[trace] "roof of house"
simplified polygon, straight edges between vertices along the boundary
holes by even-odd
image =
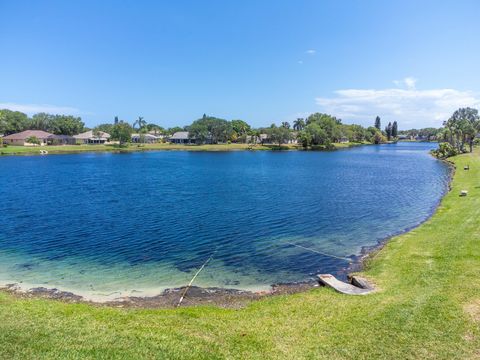
[[[146,137],[144,138],[157,139],[158,139],[158,137],[152,134],[146,133],[148,134],[143,134]],[[142,134],[141,134],[135,133],[130,136],[133,138],[140,137]]]
[[[77,135],[72,136],[76,139],[108,139],[110,138],[110,134],[100,131],[96,132],[100,136],[95,136],[93,130],[88,131]]]
[[[189,139],[189,132],[187,131],[180,131],[182,132],[177,132],[173,134],[170,138],[170,140],[184,140]]]
[[[158,137],[159,136],[164,136],[164,133],[158,130],[152,130],[147,132],[150,134]]]
[[[49,136],[48,135],[48,139],[57,139],[61,140],[66,139],[73,139],[73,136],[67,135],[59,135],[53,134]]]
[[[47,138],[53,134],[40,130],[28,130],[17,133],[8,135],[3,138],[3,139],[10,140],[25,140],[30,137],[35,137],[42,140]]]

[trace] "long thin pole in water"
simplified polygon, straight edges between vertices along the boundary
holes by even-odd
[[[323,253],[314,249],[309,248],[296,244],[289,242],[284,242],[291,245],[297,247],[301,248],[305,250],[320,254],[324,256],[335,258],[342,260],[351,261],[351,259],[345,257],[341,257],[334,255]]]
[[[194,281],[199,274],[211,260],[213,257],[213,253],[204,263],[195,274],[189,283],[185,288],[182,294],[176,307],[179,307],[181,304],[187,292],[192,285]]]

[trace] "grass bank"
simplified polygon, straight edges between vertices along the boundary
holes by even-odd
[[[31,147],[19,146],[14,146],[0,147],[0,155],[39,155],[41,150],[47,150],[49,154],[61,154],[91,152],[127,152],[150,151],[167,151],[171,150],[194,151],[231,151],[250,150],[254,151],[271,150],[302,150],[302,146],[290,144],[281,146],[275,145],[263,145],[237,144],[191,145],[187,145],[164,143],[159,143],[155,144],[149,144],[141,145],[131,144],[121,147],[117,145],[76,145],[54,146]],[[361,145],[360,143],[339,143],[334,145],[335,149],[346,148]],[[325,150],[323,147],[316,150]]]
[[[0,358],[117,358],[220,359],[227,358],[250,359],[286,358],[295,359],[309,358],[342,359],[473,359],[480,356],[480,155],[478,150],[473,154],[466,154],[451,159],[457,166],[450,193],[446,195],[435,215],[417,229],[392,239],[385,247],[369,260],[364,275],[378,285],[379,292],[363,297],[352,297],[338,294],[327,288],[317,288],[305,293],[268,298],[253,303],[241,310],[223,309],[211,307],[183,308],[175,310],[145,310],[95,307],[83,304],[66,304],[50,300],[32,299],[20,299],[5,293],[0,293]],[[457,196],[462,188],[469,191],[467,198]],[[465,164],[470,164],[470,171],[462,170]]]

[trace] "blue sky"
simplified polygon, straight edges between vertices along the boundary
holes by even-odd
[[[480,28],[478,19],[480,1],[372,1],[366,0],[244,1],[44,1],[0,0],[0,106],[31,113],[42,111],[80,115],[88,126],[112,121],[115,115],[130,122],[140,115],[148,121],[164,126],[187,125],[204,113],[229,119],[243,119],[256,126],[265,126],[316,112],[327,112],[342,118],[345,123],[371,124],[376,115],[380,115],[384,122],[398,120],[400,128],[439,126],[448,115],[460,106],[480,106]]]

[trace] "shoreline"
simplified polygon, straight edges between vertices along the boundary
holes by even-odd
[[[144,152],[167,151],[215,152],[246,151],[332,151],[367,145],[374,145],[367,143],[335,143],[333,149],[328,149],[324,147],[320,147],[312,149],[304,149],[301,145],[293,144],[283,144],[280,146],[273,144],[264,145],[258,144],[254,145],[248,144],[216,144],[188,145],[164,143],[159,143],[155,144],[135,145],[131,144],[125,147],[121,147],[112,145],[75,145],[53,146],[42,146],[34,147],[14,146],[0,147],[0,157],[5,156],[36,156],[59,155],[71,154],[94,153],[125,153]],[[46,150],[49,154],[41,154],[40,150]]]
[[[420,227],[431,219],[436,213],[446,195],[452,190],[452,183],[456,172],[456,168],[455,164],[447,159],[436,158],[431,154],[429,154],[437,160],[443,162],[450,169],[447,185],[442,195],[436,204],[432,206],[431,211],[425,219],[417,224],[406,228],[378,241],[377,244],[369,246],[363,246],[360,251],[360,254],[354,256],[355,261],[353,261],[347,269],[349,276],[354,275],[363,271],[367,265],[368,261],[372,260],[393,238],[406,234]]]

